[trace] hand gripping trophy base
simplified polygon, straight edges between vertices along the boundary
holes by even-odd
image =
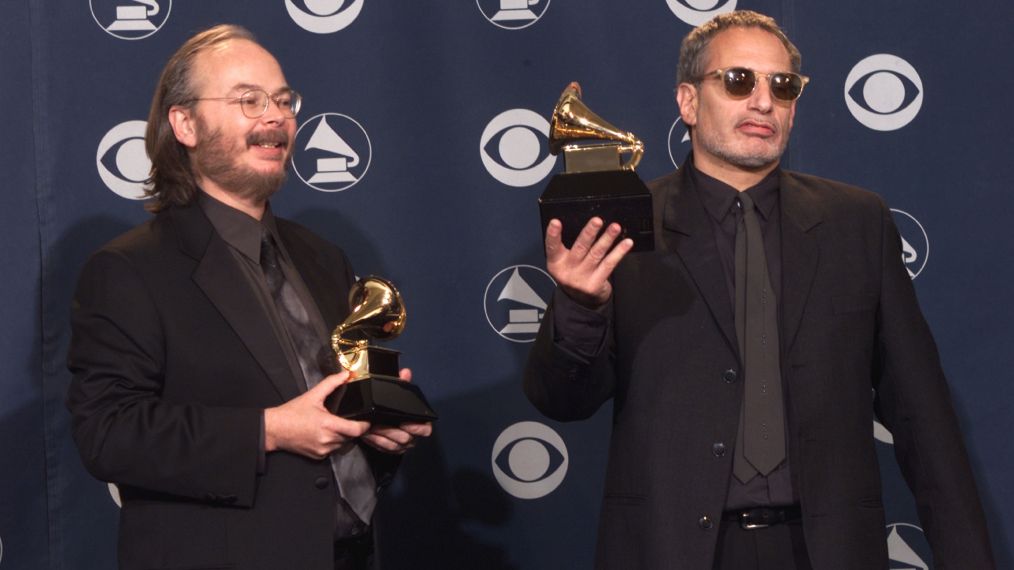
[[[394,426],[407,422],[417,423],[434,421],[438,417],[418,387],[398,378],[398,361],[399,351],[368,345],[348,352],[361,351],[359,357],[369,361],[369,371],[363,376],[356,376],[340,387],[324,402],[329,411],[344,418]]]
[[[391,282],[371,275],[354,284],[349,295],[351,313],[335,330],[331,337],[331,344],[339,365],[350,373],[350,379],[329,396],[325,403],[329,411],[345,418],[366,421],[377,424],[396,426],[406,422],[428,422],[436,420],[437,416],[417,386],[399,379],[399,351],[371,345],[367,340],[349,338],[349,333],[373,339],[390,339],[398,336],[404,328],[406,317],[404,304],[399,293]]]

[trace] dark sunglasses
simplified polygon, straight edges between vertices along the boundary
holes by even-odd
[[[758,76],[763,76],[767,78],[772,96],[777,99],[790,102],[796,100],[802,93],[805,86],[809,81],[809,77],[790,72],[761,73],[748,68],[740,67],[735,67],[724,69],[719,69],[702,74],[701,79],[713,78],[721,79],[726,92],[733,97],[745,97],[750,95],[756,87]]]

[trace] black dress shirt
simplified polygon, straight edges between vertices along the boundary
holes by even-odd
[[[692,155],[684,165],[686,190],[697,195],[708,212],[724,274],[731,306],[735,307],[735,236],[741,213],[737,200],[738,190],[693,168]],[[554,340],[559,348],[585,361],[590,361],[605,348],[606,330],[612,317],[612,302],[593,310],[582,306],[557,288],[554,294]],[[766,477],[758,475],[745,484],[730,475],[729,491],[726,501],[726,510],[734,510],[759,506],[778,506],[798,503],[798,497],[791,482],[790,459],[787,454],[785,461]],[[754,200],[762,232],[772,286],[776,291],[781,291],[781,222],[779,203],[779,188],[780,170],[776,169],[758,184],[746,190]]]

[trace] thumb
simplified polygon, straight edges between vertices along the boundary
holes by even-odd
[[[349,371],[343,371],[339,373],[330,375],[324,378],[307,393],[313,395],[313,397],[321,402],[336,389],[341,385],[347,382],[349,378]]]

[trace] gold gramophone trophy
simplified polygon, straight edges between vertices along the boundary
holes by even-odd
[[[573,82],[564,90],[553,111],[549,135],[549,151],[555,155],[563,151],[566,172],[554,176],[539,200],[543,236],[550,220],[554,218],[561,220],[563,227],[562,239],[565,246],[570,247],[588,220],[595,216],[602,218],[606,225],[615,221],[623,228],[622,238],[628,237],[634,240],[633,251],[650,251],[654,249],[651,194],[634,171],[643,153],[643,143],[633,134],[618,129],[594,113],[582,102],[580,84]],[[625,154],[629,154],[627,162],[621,162]]]
[[[348,317],[333,330],[330,343],[336,355],[339,366],[351,374],[350,380],[338,388],[327,401],[329,411],[345,418],[395,426],[404,422],[429,422],[438,418],[417,386],[399,379],[399,351],[372,345],[368,339],[384,340],[398,337],[405,328],[406,312],[401,295],[390,281],[376,276],[362,278],[352,286],[349,296],[351,311]]]

